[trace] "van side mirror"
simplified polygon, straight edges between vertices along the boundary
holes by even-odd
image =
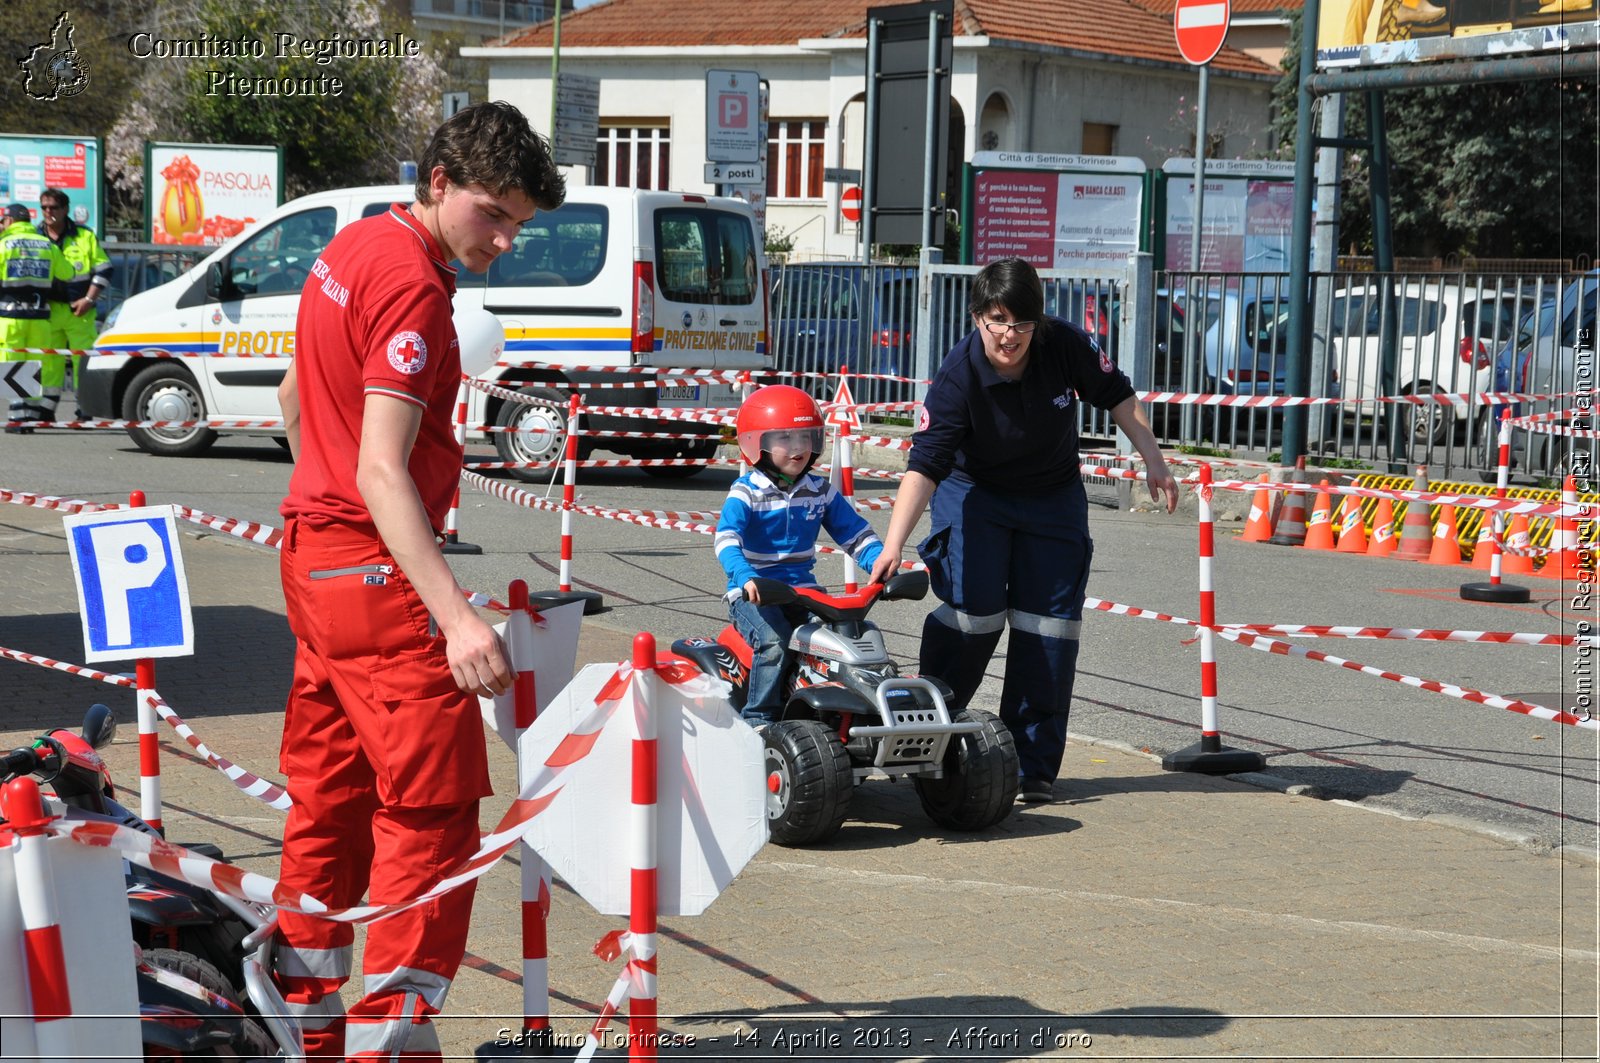
[[[205,293],[208,300],[221,301],[237,297],[237,290],[226,267],[227,259],[220,262],[213,263],[207,268],[205,280]]]

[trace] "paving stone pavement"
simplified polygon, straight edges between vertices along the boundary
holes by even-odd
[[[807,1059],[1595,1059],[1599,955],[1594,862],[1526,850],[1494,836],[1259,788],[1234,780],[1168,773],[1136,750],[1074,741],[1055,803],[1025,808],[981,837],[943,832],[925,820],[908,785],[864,784],[837,841],[810,851],[768,846],[703,917],[662,921],[659,1003],[668,1058]],[[222,536],[185,533],[183,547],[197,619],[197,655],[158,664],[157,689],[216,751],[276,780],[276,744],[292,652],[272,553]],[[519,874],[509,859],[481,880],[466,964],[439,1023],[449,1058],[515,1054],[495,1041],[521,1025]],[[0,646],[75,661],[83,653],[60,515],[13,505],[0,512]],[[242,865],[275,874],[283,819],[198,762],[173,731],[163,732],[167,832],[176,841],[214,841]],[[74,724],[91,700],[112,704],[125,725],[108,758],[123,787],[137,786],[137,752],[129,692],[5,659],[6,698],[0,741],[16,744],[46,727]],[[552,1010],[561,1041],[578,1043],[619,971],[590,950],[619,920],[600,916],[558,883],[549,926]],[[581,660],[625,660],[632,633],[585,621]],[[516,776],[509,752],[490,738],[499,795],[485,803],[486,826],[502,813]],[[596,844],[624,844],[622,829],[597,825]]]

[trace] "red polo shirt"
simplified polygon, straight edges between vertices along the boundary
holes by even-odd
[[[355,482],[366,395],[379,393],[414,404],[424,411],[408,467],[434,529],[441,529],[459,477],[463,448],[455,441],[452,421],[460,376],[459,346],[451,315],[455,273],[438,244],[406,208],[394,204],[388,213],[354,222],[338,232],[315,264],[302,292],[298,316],[295,360],[301,419],[300,454],[280,510],[284,517],[372,526],[372,518]]]

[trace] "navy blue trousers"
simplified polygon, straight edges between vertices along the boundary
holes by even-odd
[[[952,709],[965,708],[976,693],[1004,629],[1010,627],[1005,674],[998,714],[1015,738],[1022,778],[1053,783],[1061,767],[1075,675],[1082,613],[1093,548],[1088,532],[1086,498],[1081,482],[1035,493],[1013,494],[991,491],[955,473],[940,483],[931,502],[931,533],[918,549],[929,570],[931,587],[942,603],[925,619],[920,658],[921,672],[944,679],[956,694]]]

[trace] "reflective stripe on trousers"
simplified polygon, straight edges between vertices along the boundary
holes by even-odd
[[[938,486],[931,504],[931,533],[918,549],[929,568],[931,586],[943,603],[924,620],[920,670],[946,680],[954,692],[953,708],[966,708],[978,690],[1004,627],[1011,626],[998,714],[1015,736],[1023,776],[1052,782],[1060,770],[1075,673],[1084,598],[1092,554],[1087,524],[1087,504],[1081,483],[1022,496],[993,492],[953,474]]]

